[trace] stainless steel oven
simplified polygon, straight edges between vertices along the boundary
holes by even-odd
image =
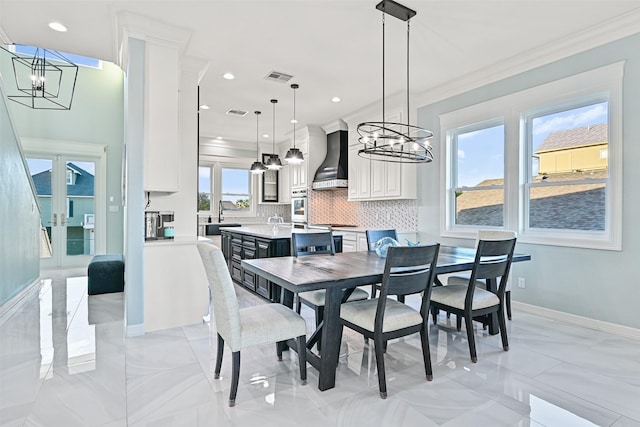
[[[299,189],[297,190],[292,190],[291,205],[291,223],[306,224],[308,219],[308,206],[307,189]]]

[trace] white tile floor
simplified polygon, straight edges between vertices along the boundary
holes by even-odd
[[[317,388],[317,371],[309,366],[309,385],[300,386],[295,354],[277,363],[274,346],[259,347],[242,352],[241,376],[236,408],[227,407],[231,368],[228,348],[220,381],[211,379],[215,358],[215,330],[205,323],[124,339],[123,293],[87,297],[85,269],[60,272],[45,272],[40,293],[29,300],[12,317],[0,320],[0,426],[104,427],[143,426],[341,426],[640,426],[640,342],[517,312],[509,325],[510,352],[502,352],[499,336],[488,336],[477,326],[478,364],[470,364],[465,334],[454,332],[442,315],[439,326],[431,327],[430,338],[435,380],[425,381],[418,336],[389,343],[386,357],[389,398],[382,401],[378,396],[374,354],[359,335],[345,331],[335,389],[321,393]],[[264,303],[261,299],[238,288],[238,295],[242,306]],[[312,324],[312,311],[304,311],[308,324]]]

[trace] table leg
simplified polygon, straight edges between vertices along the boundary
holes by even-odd
[[[340,305],[343,293],[341,289],[337,287],[326,288],[325,300],[324,323],[322,329],[322,349],[320,361],[319,378],[319,389],[322,391],[335,387],[335,378],[338,361],[340,346],[340,326],[339,317]]]

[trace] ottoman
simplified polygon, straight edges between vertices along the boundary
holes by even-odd
[[[88,266],[88,294],[92,295],[117,292],[124,292],[124,257],[120,254],[106,254],[104,255],[98,255],[94,256]]]

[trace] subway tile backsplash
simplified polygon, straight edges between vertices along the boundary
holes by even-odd
[[[372,201],[348,202],[347,188],[327,191],[310,191],[308,195],[309,199],[309,223],[327,223],[355,225],[362,228],[394,228],[409,231],[417,230],[417,200],[409,200]]]

